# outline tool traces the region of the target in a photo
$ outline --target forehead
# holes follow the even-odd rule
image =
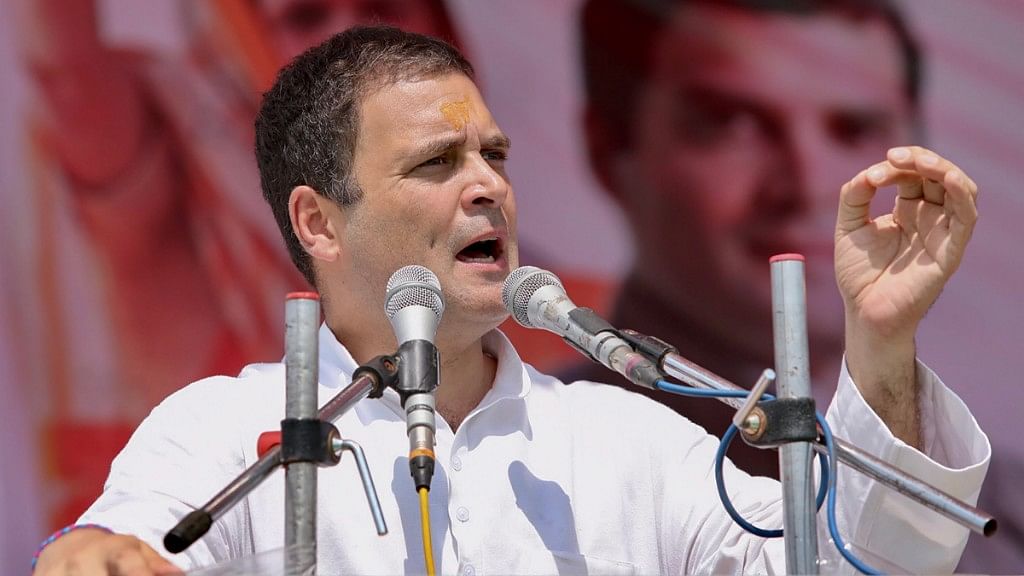
[[[902,97],[903,92],[903,60],[897,39],[889,26],[879,18],[856,19],[826,12],[808,15],[750,11],[718,6],[695,5],[679,9],[655,44],[654,79],[699,84],[804,103],[826,100],[860,106],[870,102]]]
[[[483,134],[497,132],[498,128],[475,84],[463,74],[451,73],[434,77],[385,83],[371,90],[360,100],[359,148],[365,143],[379,145],[393,141],[398,143],[414,141],[446,134],[458,133],[470,126]]]

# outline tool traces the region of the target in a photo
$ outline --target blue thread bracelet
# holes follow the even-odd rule
[[[48,537],[40,544],[32,558],[31,563],[31,569],[34,573],[39,557],[45,548],[63,536],[75,530],[88,528],[101,530],[109,534],[114,532],[103,526],[96,524],[86,523],[88,524],[77,524],[66,526],[55,532]]]

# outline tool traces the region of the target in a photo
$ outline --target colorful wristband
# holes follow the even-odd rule
[[[80,524],[70,525],[60,529],[52,534],[43,541],[37,549],[31,560],[31,569],[33,573],[39,558],[45,548],[61,537],[75,530],[88,528],[101,530],[107,533],[113,533],[112,530],[100,525],[86,523],[88,524]]]

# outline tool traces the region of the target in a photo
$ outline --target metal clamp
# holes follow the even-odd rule
[[[749,437],[755,440],[760,437],[766,427],[765,413],[757,406],[769,385],[775,382],[776,376],[775,371],[769,368],[763,371],[744,402],[737,411],[732,420],[733,424],[742,432],[745,438]]]
[[[287,418],[281,421],[281,433],[280,437],[281,447],[281,464],[286,465],[302,462],[309,462],[314,463],[321,467],[334,465],[338,463],[340,455],[333,447],[335,441],[339,439],[339,433],[336,427],[329,422],[318,419]]]

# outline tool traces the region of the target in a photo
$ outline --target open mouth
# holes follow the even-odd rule
[[[462,262],[476,264],[483,264],[494,263],[500,259],[504,251],[501,239],[497,237],[492,237],[479,240],[467,246],[456,255],[456,259]]]

